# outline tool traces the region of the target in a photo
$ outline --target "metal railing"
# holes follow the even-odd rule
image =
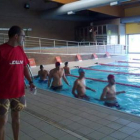
[[[103,41],[104,42],[90,42],[86,41],[82,42],[71,41],[63,40],[54,39],[44,38],[28,36],[25,37],[24,49],[26,53],[50,53],[65,54],[69,54],[86,53],[103,53],[108,52],[114,54],[125,54],[126,52],[124,49],[124,45],[116,44],[107,44]],[[8,37],[7,34],[0,33],[0,44],[4,43],[8,41]]]

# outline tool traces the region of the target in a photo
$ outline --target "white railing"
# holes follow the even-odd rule
[[[103,42],[78,42],[74,41],[60,40],[56,39],[42,38],[38,37],[26,36],[25,38],[24,49],[26,53],[50,53],[69,54],[86,53],[103,53],[108,52],[111,54],[124,54],[126,53],[124,49],[124,45],[114,44],[105,44],[104,40]],[[0,33],[0,44],[4,43],[8,41],[8,37],[7,34]]]

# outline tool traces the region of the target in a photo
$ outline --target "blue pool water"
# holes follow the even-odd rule
[[[140,88],[137,88],[126,86],[116,84],[116,89],[117,91],[121,91],[125,90],[126,92],[125,94],[121,94],[117,96],[117,99],[119,103],[122,108],[121,110],[122,110],[129,113],[135,114],[140,116]],[[115,76],[116,82],[124,83],[133,85],[137,85],[140,86],[140,76],[131,75],[127,74],[120,74],[104,72],[89,70],[85,70],[85,76],[91,78],[99,79],[103,80],[107,80],[107,78],[106,78],[108,74],[114,74]],[[87,79],[86,82],[86,84],[87,86],[96,90],[96,93],[87,90],[86,94],[90,97],[90,102],[95,103],[102,105],[104,105],[104,102],[96,100],[97,99],[99,99],[101,95],[103,89],[108,83],[103,82],[99,82]],[[106,70],[122,72],[136,73],[140,73],[140,69],[136,68],[132,68],[116,67],[102,66],[98,65],[96,66],[88,67],[90,68]],[[74,97],[72,94],[72,88],[73,84],[76,79],[77,78],[73,77],[67,76],[67,78],[71,86],[72,87],[67,86],[63,81],[63,89],[60,91],[57,92],[60,94],[62,94],[67,96]],[[47,89],[47,83],[41,83],[40,84],[39,79],[35,79],[34,82],[37,87],[42,89],[52,91],[49,89]],[[77,69],[73,69],[72,71],[71,69],[71,74],[74,75],[78,76],[78,71]],[[130,64],[124,63],[118,63],[116,62],[111,64],[118,65],[130,65]],[[139,64],[135,64],[135,66],[140,67]],[[134,64],[131,64],[132,67]]]

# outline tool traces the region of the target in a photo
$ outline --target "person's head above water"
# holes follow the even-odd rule
[[[114,79],[115,79],[115,76],[111,74],[109,74],[107,78],[109,79],[107,80]]]
[[[109,83],[109,84],[114,85],[115,83],[115,76],[111,74],[109,74],[107,78]]]
[[[85,72],[84,69],[80,68],[79,67],[78,72],[80,76],[80,77],[84,77],[85,76]]]
[[[56,62],[55,65],[56,67],[60,67],[60,62]]]
[[[80,68],[78,69],[78,73],[80,73],[84,72],[84,69]]]
[[[40,69],[43,69],[44,68],[43,65],[40,65]]]
[[[65,66],[69,65],[68,64],[68,62],[65,62]]]

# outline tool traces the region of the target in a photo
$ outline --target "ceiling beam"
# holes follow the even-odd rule
[[[113,16],[120,17],[124,17],[125,13],[124,15],[124,11],[123,7],[119,6],[112,6],[108,5],[106,6],[105,6],[94,8],[89,9],[89,10],[101,13]]]
[[[113,16],[120,17],[124,17],[124,11],[122,7],[120,6],[113,6],[113,7],[108,5],[106,6],[105,6],[94,8],[86,9],[89,10],[101,13]],[[79,0],[51,0],[62,4],[67,4],[78,1]]]
[[[100,7],[103,6],[108,5],[112,2],[114,2],[117,0],[80,0],[82,1],[78,1],[66,4],[58,8],[51,11],[45,11],[42,13],[42,17],[47,18],[48,16],[51,17],[56,17],[56,16],[68,14],[68,12],[72,12],[74,13],[79,11],[86,10],[90,8]]]

